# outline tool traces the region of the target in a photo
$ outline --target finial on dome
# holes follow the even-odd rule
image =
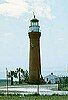
[[[34,17],[35,19],[35,14]]]
[[[33,11],[33,15],[35,19],[35,15]]]

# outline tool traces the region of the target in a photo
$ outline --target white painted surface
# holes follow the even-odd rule
[[[37,93],[38,89],[38,85],[24,85],[22,86],[9,86],[8,89],[9,93],[19,93],[24,95],[25,94],[30,94]],[[64,95],[68,94],[68,91],[59,91],[55,90],[57,91],[51,90],[46,88],[45,85],[40,85],[39,88],[39,94],[42,95],[42,94],[45,95],[50,95],[55,94]],[[6,86],[2,86],[4,87],[0,87],[0,91],[5,92],[5,94],[7,90]]]
[[[29,28],[29,32],[39,32],[39,26],[32,26]]]

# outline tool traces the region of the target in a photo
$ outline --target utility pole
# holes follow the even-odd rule
[[[39,96],[39,85],[38,83],[37,93]]]
[[[6,67],[6,78],[7,82],[6,87],[7,85],[7,92],[6,90],[7,93],[7,97],[8,95],[8,71]]]

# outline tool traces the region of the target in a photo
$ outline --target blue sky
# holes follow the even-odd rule
[[[52,72],[57,75],[68,75],[68,43],[68,18],[68,0],[0,0],[0,78],[5,78],[6,67],[7,68],[10,70],[13,70],[20,66],[21,67],[25,70],[27,69],[28,71],[29,61],[28,62],[29,54],[29,40],[28,33],[30,21],[33,17],[33,12],[35,12],[36,18],[38,18],[40,22],[41,38],[41,61],[42,75],[44,76]]]

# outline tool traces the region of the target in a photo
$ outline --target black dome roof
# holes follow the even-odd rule
[[[35,18],[35,14],[34,17],[31,21],[32,22],[39,22],[39,20]]]

